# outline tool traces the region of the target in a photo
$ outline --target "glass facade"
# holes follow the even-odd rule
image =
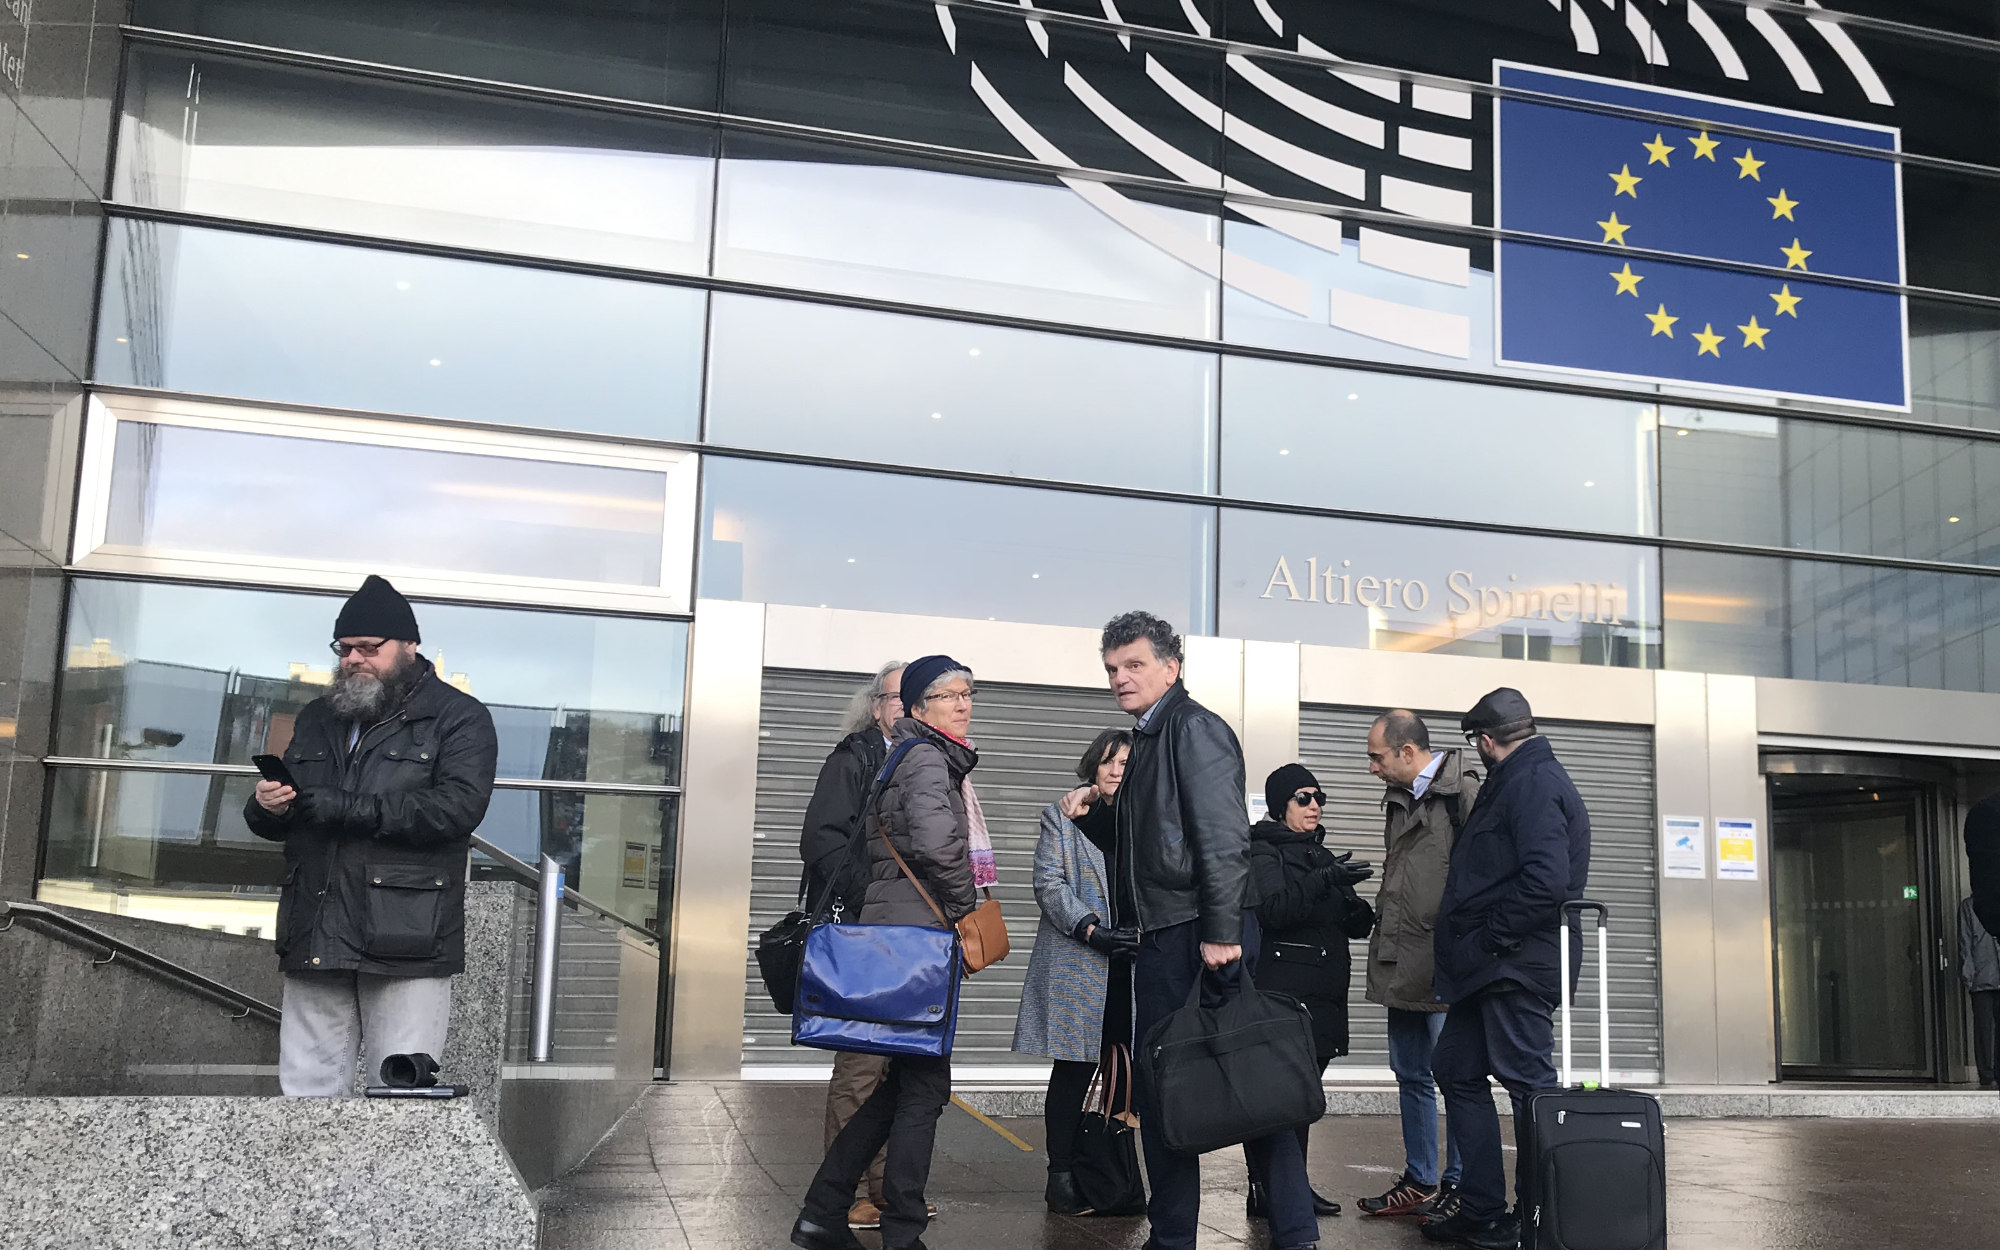
[[[268,889],[271,857],[237,822],[246,762],[324,682],[328,594],[375,567],[413,579],[431,655],[496,709],[506,778],[484,834],[514,853],[572,856],[586,891],[660,922],[675,830],[687,620],[702,597],[1083,627],[1141,605],[1199,632],[1282,642],[1999,692],[2000,255],[1987,228],[2000,175],[1991,51],[1868,0],[1841,6],[1891,22],[1850,28],[1759,5],[1660,6],[1171,0],[974,10],[897,0],[680,0],[535,6],[139,0],[134,23],[216,40],[196,53],[140,32],[112,45],[124,73],[90,370],[83,313],[9,354],[39,391],[1,411],[0,529],[58,560],[57,486],[79,481],[67,620],[44,875],[93,887]],[[1644,142],[1518,157],[1521,118]],[[101,389],[90,410],[49,402],[61,358]],[[1531,222],[1521,169],[1583,191]],[[1867,218],[1839,179],[1892,187],[1893,214]],[[1515,71],[1571,84],[1522,115]],[[1698,311],[1701,292],[1750,290],[1757,313]],[[0,308],[38,289],[0,262]],[[1687,233],[1723,204],[1742,237]],[[1554,327],[1531,359],[1523,308]],[[7,335],[60,308],[32,300]],[[1571,294],[1535,264],[1594,283]],[[1617,353],[1588,354],[1615,321]]]

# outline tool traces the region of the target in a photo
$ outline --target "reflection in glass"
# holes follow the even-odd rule
[[[705,464],[701,595],[705,597],[925,615],[1097,627],[1116,613],[1138,608],[1154,611],[1193,633],[1209,633],[1205,571],[1209,562],[1212,509],[1031,489],[708,457]]]
[[[677,799],[672,796],[497,789],[477,835],[522,860],[535,864],[541,854],[549,855],[565,868],[567,886],[641,926],[656,929],[664,876],[667,898],[671,898]]]
[[[220,922],[232,931],[270,937],[284,855],[283,844],[252,835],[241,815],[257,777],[66,768],[55,770],[41,892],[84,907],[99,906],[106,892],[129,892],[154,896],[146,915],[207,927]],[[531,864],[545,851],[565,867],[571,889],[657,933],[661,897],[671,897],[676,803],[673,797],[498,789],[476,834]]]
[[[1658,555],[1652,547],[1531,537],[1227,510],[1222,518],[1219,632],[1225,636],[1385,650],[1539,660],[1634,668],[1659,666]]]
[[[1678,669],[1923,688],[2000,692],[2000,578],[1795,560],[1668,550],[1664,555],[1667,666]]]
[[[717,295],[711,329],[709,433],[717,442],[798,453],[1187,491],[1208,490],[1215,358],[1205,354],[794,302]]]
[[[120,421],[117,426],[106,546],[174,555],[209,554],[277,560],[351,561],[358,535],[406,536],[378,556],[381,569],[411,568],[647,586],[661,585],[667,475],[659,472]]]
[[[1914,418],[1938,423],[2000,430],[2000,318],[1987,309],[1915,299],[1908,301],[1910,367]]]
[[[282,751],[299,710],[324,692],[334,660],[326,646],[341,597],[83,578],[72,583],[55,755],[165,762],[248,764],[252,754]],[[501,777],[668,785],[678,780],[687,627],[683,622],[422,603],[415,607],[428,656],[444,678],[487,703],[499,735],[498,773]],[[207,815],[203,778],[119,773],[112,778],[149,777],[143,784],[173,795],[174,820],[146,815],[137,824],[195,832],[234,819],[226,802]]]
[[[116,195],[139,204],[227,217],[676,272],[702,272],[706,264],[712,170],[707,135],[685,127],[295,70],[154,50],[131,52],[116,181]]]
[[[648,102],[710,108],[715,102],[721,0],[567,0],[562,4],[467,4],[459,0],[350,0],[332,5],[320,0],[136,0],[131,21],[136,25],[353,59]]]
[[[1201,209],[1143,204],[1112,191],[1115,202],[1092,189],[1102,208],[1065,186],[969,172],[863,163],[850,152],[730,136],[720,176],[715,269],[723,277],[942,307],[1209,339],[1216,329],[1217,219]]]
[[[1988,442],[1838,424],[1669,408],[1662,412],[1663,511],[1668,532],[1674,536],[1880,556],[2000,565],[2000,447]]]
[[[1363,510],[1637,534],[1654,533],[1655,410],[1642,404],[1232,357],[1223,363],[1223,493],[1230,496]],[[1506,483],[1535,484],[1531,489],[1506,489]]]
[[[190,392],[666,439],[691,439],[697,436],[704,293],[685,288],[121,219],[111,220],[95,368],[97,380]]]
[[[826,0],[810,5],[788,0],[729,0],[723,111],[1011,156],[1023,154],[1019,128],[1028,127],[1077,165],[1157,177],[1162,168],[1127,137],[1143,131],[1178,150],[1186,161],[1217,170],[1221,159],[1220,133],[1154,84],[1147,71],[1172,73],[1195,98],[1218,103],[1222,100],[1222,57],[1159,40],[1133,39],[1027,17],[992,15],[965,6],[945,11],[894,0]],[[1171,2],[1147,12],[1149,0],[1127,0],[1115,11],[1134,24],[1186,27],[1186,10]]]

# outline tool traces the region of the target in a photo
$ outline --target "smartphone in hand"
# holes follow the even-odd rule
[[[252,757],[252,762],[257,768],[263,779],[296,789],[297,785],[287,766],[279,756],[271,754],[260,754]]]

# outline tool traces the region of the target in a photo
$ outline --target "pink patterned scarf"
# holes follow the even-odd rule
[[[986,820],[974,788],[968,778],[961,784],[967,816],[973,882],[976,888],[989,888],[997,884],[997,863]]]

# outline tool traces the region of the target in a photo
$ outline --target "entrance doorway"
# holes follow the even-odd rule
[[[1771,858],[1781,1072],[1787,1078],[1936,1080],[1936,926],[1932,825],[1936,786],[1910,777],[1828,772],[1779,772],[1768,764],[1771,811]]]

